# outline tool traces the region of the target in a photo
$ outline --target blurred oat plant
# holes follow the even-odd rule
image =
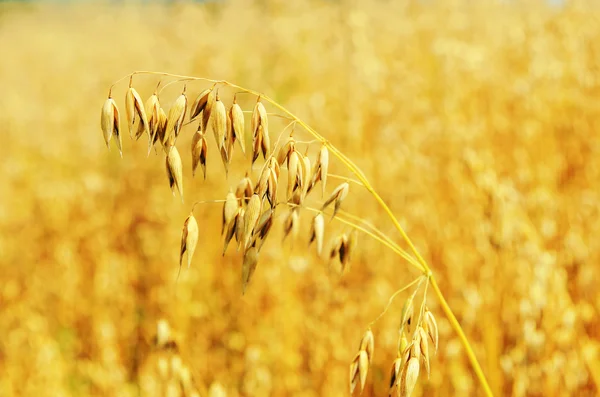
[[[148,139],[148,156],[153,149],[163,152],[170,189],[183,199],[183,165],[176,144],[183,128],[191,124],[197,124],[190,150],[194,177],[200,164],[204,179],[207,174],[206,163],[208,148],[206,133],[210,127],[227,176],[237,141],[243,155],[250,151],[251,166],[234,191],[230,191],[224,200],[205,200],[195,202],[183,226],[180,251],[179,272],[186,254],[189,268],[198,241],[199,229],[193,212],[197,204],[223,203],[221,232],[223,236],[223,254],[235,237],[237,250],[242,252],[242,292],[246,291],[258,264],[261,249],[267,240],[278,210],[284,212],[284,237],[296,238],[302,213],[311,213],[309,242],[315,243],[317,253],[338,264],[342,272],[347,268],[356,246],[356,232],[365,233],[386,246],[420,272],[417,278],[394,293],[382,313],[369,325],[360,342],[358,351],[350,365],[349,384],[351,393],[364,389],[374,350],[374,337],[370,327],[386,313],[395,298],[403,292],[411,292],[404,304],[399,332],[397,358],[392,362],[389,393],[409,397],[412,393],[421,372],[430,373],[430,357],[438,350],[438,331],[435,317],[426,307],[427,290],[430,285],[438,298],[445,314],[465,349],[474,371],[486,395],[492,395],[485,376],[461,327],[441,292],[428,264],[418,251],[388,206],[374,189],[358,166],[315,130],[277,102],[262,94],[226,81],[138,70],[122,78],[112,85],[101,112],[101,127],[107,147],[113,139],[122,157],[122,142],[120,112],[113,97],[113,87],[120,82],[129,78],[129,86],[125,94],[125,115],[130,136],[136,140],[145,135]],[[366,189],[385,212],[410,250],[405,250],[389,236],[360,217],[340,209],[350,190],[350,183]],[[148,75],[173,80],[161,88],[174,84],[182,84],[182,90],[167,113],[161,106],[159,86],[144,104],[132,82],[135,75]],[[331,246],[324,252],[325,215],[350,227],[349,231],[335,237]],[[356,179],[329,173],[330,154],[354,175]],[[280,117],[287,122],[272,145],[269,117]],[[237,102],[237,94],[247,94],[257,98],[253,109],[245,112]],[[186,93],[186,84],[208,84],[190,105]],[[235,93],[229,110],[219,96],[219,90],[229,90]],[[307,198],[319,183],[321,190],[317,205],[308,205]],[[316,147],[316,156],[311,160],[308,149],[303,153],[299,147],[303,144]],[[420,290],[424,296],[416,314],[413,301]],[[342,181],[327,195],[327,181],[337,179]],[[262,154],[264,161],[255,177],[252,167]],[[296,140],[297,130],[311,138],[307,141]],[[250,114],[250,128],[246,127],[245,113]],[[283,168],[286,182],[279,190]],[[246,133],[252,145],[246,148]],[[276,113],[268,113],[266,104]]]

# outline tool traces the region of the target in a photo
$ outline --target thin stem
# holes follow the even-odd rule
[[[407,285],[396,291],[389,299],[387,304],[382,312],[369,324],[369,328],[376,323],[379,319],[385,315],[392,303],[396,296],[408,289],[418,282],[422,282],[425,277],[425,276],[422,275],[417,278]]]
[[[335,179],[345,180],[346,181],[351,182],[360,186],[364,187],[363,183],[355,179],[339,175],[335,174],[327,173],[328,177],[331,177]]]

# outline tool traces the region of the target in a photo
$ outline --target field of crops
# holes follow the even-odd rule
[[[369,326],[375,341],[362,396],[387,396],[405,303],[415,288],[399,293],[379,320],[393,293],[419,277],[420,272],[387,246],[326,213],[323,255],[308,241],[313,211],[299,209],[292,234],[283,239],[291,210],[278,205],[269,239],[262,249],[254,275],[242,296],[242,255],[232,244],[223,256],[222,203],[196,204],[199,237],[189,270],[185,264],[177,281],[182,227],[195,201],[223,200],[247,172],[255,184],[265,163],[261,155],[251,168],[251,118],[257,97],[220,84],[218,93],[228,110],[234,95],[245,113],[246,157],[237,145],[227,174],[210,128],[205,181],[200,170],[192,177],[191,144],[198,122],[183,127],[176,144],[183,161],[184,201],[171,193],[161,145],[147,156],[147,137],[131,140],[125,116],[126,78],[111,90],[121,114],[123,159],[112,141],[107,151],[100,125],[100,112],[112,83],[134,71],[154,71],[228,81],[271,97],[306,123],[357,164],[423,256],[470,343],[495,396],[596,396],[600,391],[600,11],[595,1],[569,2],[561,8],[536,2],[400,1],[278,1],[153,4],[0,4],[0,176],[0,396],[339,396],[350,395],[349,367]],[[437,355],[429,343],[431,373],[428,379],[423,364],[412,396],[484,396],[483,388],[431,285],[425,302],[438,323],[439,341]],[[414,255],[383,208],[330,150],[329,178],[323,199],[320,182],[302,206],[317,208],[345,178],[351,178],[341,217],[390,236],[392,245]],[[189,103],[212,83],[139,73],[132,80],[144,103],[161,81],[160,102],[166,113],[185,87]],[[342,272],[338,260],[329,258],[330,248],[342,234],[357,236],[350,261]],[[321,145],[297,123],[293,124],[298,153],[314,162]],[[265,100],[272,146],[290,120]],[[285,202],[287,168],[281,165],[281,196]],[[425,290],[422,286],[414,299],[418,313]]]

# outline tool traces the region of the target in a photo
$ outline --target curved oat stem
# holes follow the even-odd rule
[[[390,297],[384,309],[369,325],[369,328],[376,323],[379,319],[385,315],[392,303],[396,296],[408,289],[418,282],[419,284],[416,289],[417,290],[419,289],[421,284],[426,278],[423,274],[410,283],[399,289]]]
[[[363,183],[355,179],[339,175],[335,174],[327,173],[328,177],[331,177],[335,179],[338,179],[346,181],[351,182],[360,186],[364,187]]]
[[[201,81],[228,86],[247,93],[252,94],[269,103],[291,119],[294,120],[317,140],[321,142],[342,164],[354,174],[374,198],[390,219],[397,230],[416,258],[425,276],[430,280],[432,287],[438,298],[443,310],[460,340],[466,352],[472,367],[486,395],[493,396],[491,389],[469,342],[440,289],[429,266],[403,228],[390,208],[375,190],[359,167],[332,144],[315,130],[273,99],[260,93],[223,80],[219,80],[151,71],[135,71],[116,81],[109,89],[110,94],[114,85],[127,78],[140,74],[170,77],[192,81]],[[373,236],[395,251],[389,243],[374,234],[369,232]]]

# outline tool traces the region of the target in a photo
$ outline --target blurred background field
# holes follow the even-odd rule
[[[248,165],[237,150],[237,165],[226,178],[210,137],[208,179],[191,178],[189,148],[193,126],[183,134],[185,204],[170,194],[162,156],[145,156],[145,142],[132,143],[123,125],[124,159],[113,147],[107,152],[99,125],[99,113],[111,82],[135,70],[151,70],[228,80],[271,96],[310,124],[356,161],[391,208],[432,267],[442,289],[471,342],[496,395],[519,396],[595,396],[600,385],[600,291],[600,9],[595,2],[569,2],[561,7],[534,2],[519,3],[442,1],[420,2],[367,0],[291,2],[281,1],[150,4],[0,3],[0,157],[0,396],[178,396],[178,391],[160,365],[187,367],[196,391],[203,396],[348,396],[348,368],[367,325],[381,312],[391,294],[417,274],[384,247],[362,235],[351,269],[341,277],[331,275],[325,262],[306,250],[306,234],[293,244],[268,242],[248,291],[241,295],[240,258],[232,250],[221,258],[220,205],[205,205],[195,211],[200,227],[200,241],[191,267],[175,285],[181,227],[195,199],[221,199],[239,181]],[[427,300],[440,325],[440,351],[432,360],[431,379],[421,375],[415,395],[466,396],[482,394],[461,347],[432,294]],[[364,395],[386,395],[403,300],[401,296],[374,328],[375,354]],[[366,194],[354,185],[344,208],[371,221],[398,240],[390,222]],[[160,319],[168,321],[180,354],[156,351],[152,343]],[[135,84],[145,100],[152,92],[158,77],[136,77]],[[181,84],[164,90],[160,100],[166,107],[179,95]],[[125,81],[115,88],[114,97],[124,111]],[[196,94],[207,85],[189,84],[188,89]],[[251,109],[252,98],[243,99],[244,109]]]

